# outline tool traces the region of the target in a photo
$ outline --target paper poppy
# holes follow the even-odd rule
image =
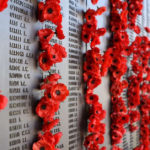
[[[67,85],[61,84],[63,83],[59,83],[55,85],[51,88],[51,96],[53,100],[54,98],[54,101],[59,102],[60,102],[64,101],[69,94],[69,92],[66,86]]]
[[[96,13],[95,10],[91,9],[88,9],[85,14],[86,21],[89,23],[95,22],[96,19],[95,18]]]
[[[59,109],[59,105],[53,103],[49,101],[44,97],[43,97],[38,104],[36,108],[36,112],[38,116],[46,120],[52,120],[56,111]]]
[[[39,59],[39,64],[40,68],[44,71],[48,71],[53,64],[53,62],[51,61],[49,53],[45,52],[41,52],[43,53],[40,53],[39,57],[38,61]]]
[[[0,110],[2,110],[7,106],[8,100],[6,96],[2,95],[0,95]]]
[[[49,143],[48,143],[44,140],[40,140],[35,143],[33,145],[32,149],[35,150],[54,150],[55,148],[55,146]]]
[[[98,3],[98,0],[91,0],[92,4],[94,5]]]
[[[86,100],[87,104],[92,104],[97,103],[99,98],[98,95],[91,93],[87,93],[89,94],[86,94],[85,98],[86,96]]]
[[[54,32],[50,29],[42,29],[38,31],[38,35],[40,40],[40,42],[46,43],[45,42],[49,43],[49,42],[52,38],[54,36]]]
[[[58,44],[54,44],[53,48],[57,51],[55,52],[58,52],[61,56],[62,58],[66,58],[67,57],[67,53],[64,47]]]
[[[96,10],[96,14],[99,15],[100,15],[106,11],[106,7],[102,6],[104,7],[101,7]]]
[[[38,5],[38,18],[40,22],[44,22],[44,18],[43,18],[42,14],[44,7],[44,3],[43,2],[39,2]]]
[[[0,0],[0,12],[4,10],[6,7],[7,9],[7,6],[8,0]]]
[[[101,79],[99,78],[91,78],[87,83],[88,88],[90,89],[94,89],[95,88],[101,83]]]
[[[92,36],[91,33],[87,32],[89,31],[83,30],[82,31],[81,35],[82,41],[86,42],[84,43],[89,43],[91,39]]]
[[[61,10],[61,8],[59,4],[53,1],[52,1],[48,3],[47,3],[44,8],[42,14],[44,19],[47,20],[48,20],[57,25],[61,24],[59,23],[62,22],[62,16],[60,12]]]
[[[150,33],[150,28],[149,27],[145,27],[145,31],[149,33]]]

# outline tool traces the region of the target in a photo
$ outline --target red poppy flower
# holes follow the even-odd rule
[[[120,131],[116,130],[114,130],[111,132],[111,136],[113,144],[119,144],[120,143],[123,136],[123,135]]]
[[[4,109],[7,105],[8,101],[7,97],[3,95],[0,95],[0,110]]]
[[[39,2],[38,5],[38,18],[40,22],[44,22],[44,19],[42,14],[44,7],[44,3],[43,2]]]
[[[54,36],[54,32],[50,29],[42,29],[38,31],[38,35],[40,39],[41,44],[42,42],[45,43],[45,42],[49,43],[49,42],[52,38]]]
[[[55,148],[55,146],[49,143],[48,143],[44,140],[39,140],[38,142],[34,143],[32,149],[35,150],[54,150]]]
[[[95,17],[96,13],[95,10],[91,9],[88,9],[85,14],[86,21],[89,23],[95,22],[96,18]]]
[[[101,7],[97,9],[96,12],[97,15],[100,15],[106,11],[106,7]]]
[[[84,72],[83,75],[84,81],[86,82],[92,78],[96,77],[94,78],[100,78],[101,76],[100,75],[96,73],[91,71],[86,71],[88,72]]]
[[[126,113],[127,111],[127,109],[123,100],[117,100],[114,104],[113,102],[112,109],[114,112],[122,112]]]
[[[97,34],[93,34],[92,37],[90,46],[91,48],[95,47],[95,46],[100,44],[100,40],[98,35]]]
[[[95,103],[92,107],[91,109],[92,113],[96,115],[98,118],[99,116],[99,120],[100,120],[104,119],[106,115],[106,111],[102,109],[102,104],[98,103]]]
[[[141,32],[140,27],[135,25],[134,28],[135,33],[139,34]]]
[[[134,110],[136,111],[131,110],[133,111],[129,111],[130,119],[131,124],[132,123],[136,122],[140,120],[140,115],[139,111]]]
[[[61,84],[63,83],[59,83],[55,85],[54,85],[51,90],[51,96],[53,100],[54,98],[54,101],[59,102],[60,102],[64,101],[69,94],[69,92],[66,86],[67,85]]]
[[[4,10],[6,7],[7,9],[7,6],[8,0],[0,0],[0,12]]]
[[[61,24],[59,23],[62,22],[62,16],[60,12],[61,10],[60,4],[57,3],[52,1],[50,1],[46,3],[44,9],[43,8],[43,13],[42,14],[44,19],[47,20],[48,20],[57,25]]]
[[[99,66],[98,64],[92,63],[84,62],[84,66],[83,67],[84,71],[93,73],[98,75],[98,77],[100,73]]]
[[[90,33],[91,32],[95,32],[97,27],[97,20],[94,21],[96,22],[94,22],[90,23],[92,22],[88,23],[88,22],[83,24],[82,29],[82,30],[86,31]]]
[[[63,32],[62,27],[58,26],[57,25],[56,32],[56,36],[61,40],[65,38],[65,36]]]
[[[99,133],[95,134],[92,134],[91,136],[91,140],[95,142],[97,144],[103,144],[104,142],[104,138],[103,134]]]
[[[42,130],[45,132],[49,132],[53,127],[54,129],[54,125],[55,126],[59,123],[59,119],[56,119],[50,122],[44,123],[43,128],[42,126]]]
[[[95,89],[99,84],[100,86],[101,80],[100,78],[91,78],[87,83],[88,88],[91,89]]]
[[[66,58],[67,57],[67,53],[64,47],[58,44],[54,44],[53,48],[57,51],[55,52],[57,52],[62,56],[60,57]]]
[[[99,97],[98,96],[98,95],[91,93],[87,94],[86,95],[86,100],[87,104],[93,104],[97,102],[98,102]]]
[[[60,52],[59,53],[58,49],[56,49],[53,47],[48,51],[48,55],[50,56],[50,61],[54,64],[61,62],[62,62],[62,56]]]
[[[141,120],[141,124],[146,125],[150,124],[150,117],[148,116],[143,116]]]
[[[92,4],[94,5],[98,3],[98,0],[91,0]]]
[[[149,33],[150,33],[150,28],[149,27],[145,27],[145,31]]]
[[[38,104],[36,108],[36,112],[38,116],[45,119],[46,120],[52,120],[55,113],[59,108],[59,104],[57,104],[57,105],[49,101],[44,97],[43,97]]]
[[[84,40],[85,43],[89,43],[91,39],[91,35],[92,37],[91,33],[87,32],[86,30],[82,30],[81,37],[83,42]]]
[[[50,59],[50,55],[46,52],[42,52],[41,54],[40,52],[39,60],[39,64],[40,68],[44,71],[48,71],[53,64],[51,60]]]

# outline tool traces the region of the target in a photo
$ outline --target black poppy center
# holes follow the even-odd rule
[[[125,120],[125,117],[122,117],[122,120]]]
[[[91,67],[89,66],[86,67],[88,68],[86,69],[91,70]]]
[[[55,54],[54,56],[53,54],[53,58],[56,58]]]
[[[90,96],[90,100],[93,100],[94,99],[93,96]]]
[[[88,38],[88,35],[86,34],[85,33],[84,38]]]
[[[45,150],[45,147],[40,147],[40,150]]]
[[[56,94],[59,95],[62,93],[58,90],[56,90]]]
[[[94,81],[93,79],[91,83],[94,84],[95,83],[95,79]]]
[[[96,141],[100,140],[98,139],[100,138],[96,138]]]
[[[91,18],[91,16],[88,16],[89,21]]]
[[[91,25],[89,24],[86,26],[89,28],[91,28]]]
[[[47,39],[48,36],[44,36],[44,39]]]
[[[93,77],[90,75],[88,75],[88,79],[91,79]]]
[[[51,94],[49,92],[48,94],[48,98],[51,98]]]
[[[43,105],[42,104],[41,109],[45,110],[46,109],[46,105]]]
[[[120,109],[120,112],[123,112],[123,109]]]
[[[96,56],[96,61],[98,61],[99,60]]]
[[[94,126],[92,123],[91,127],[93,128]]]
[[[43,58],[42,61],[43,63],[47,63],[47,58]]]
[[[51,8],[50,9],[49,7],[48,12],[50,15],[53,11],[53,9]]]

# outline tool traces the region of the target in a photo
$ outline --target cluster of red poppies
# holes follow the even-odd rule
[[[92,42],[90,44],[91,48],[93,48],[97,45],[100,44],[100,36],[102,36],[106,33],[106,29],[104,28],[98,28],[97,30],[97,21],[96,16],[100,15],[104,12],[106,11],[106,7],[101,7],[96,10],[96,11],[92,9],[88,9],[86,13],[85,14],[86,23],[83,24],[82,29],[82,40],[86,43]]]
[[[41,49],[42,52],[40,53],[39,60],[39,64],[40,68],[44,71],[48,71],[51,67],[52,65],[57,63],[62,62],[63,58],[67,57],[67,54],[64,47],[58,44],[54,44],[53,47],[49,42],[52,38],[54,36],[54,32],[50,29],[40,29],[38,33],[40,41]]]
[[[133,109],[140,105],[140,111],[130,111],[132,112],[130,115],[130,123],[131,129],[129,130],[133,131],[137,129],[138,128],[134,126],[131,124],[137,121],[140,120],[141,124],[140,131],[140,146],[136,147],[135,150],[149,150],[150,140],[149,142],[150,131],[149,133],[150,117],[149,115],[150,111],[150,99],[149,95],[150,91],[150,83],[149,85],[150,79],[150,66],[149,68],[150,53],[149,48],[150,50],[150,44],[149,46],[150,40],[146,37],[145,36],[141,37],[137,36],[135,40],[132,44],[132,46],[134,49],[133,53],[133,57],[131,63],[133,75],[129,77],[130,87],[129,85],[128,94],[129,105],[130,109]],[[140,117],[140,113],[141,111],[141,119]]]
[[[62,77],[58,74],[53,74],[49,76],[48,76],[44,79],[42,84],[41,86],[41,90],[44,90],[44,95],[41,99],[36,108],[36,112],[39,117],[43,119],[44,123],[43,124],[42,131],[39,135],[39,141],[33,144],[33,150],[41,150],[43,147],[43,149],[54,150],[56,145],[59,141],[62,135],[62,133],[60,132],[54,135],[51,132],[52,128],[58,124],[59,123],[59,119],[54,119],[55,112],[57,112],[59,108],[60,104],[60,102],[63,102],[69,94],[69,92],[67,88],[64,84],[60,83],[57,83],[58,79],[59,79]]]
[[[99,85],[101,84],[101,75],[100,66],[101,66],[103,62],[103,58],[100,53],[100,49],[98,47],[94,47],[98,44],[100,44],[100,41],[99,36],[105,35],[106,29],[104,28],[97,29],[97,22],[96,17],[97,15],[101,15],[106,9],[105,7],[101,7],[96,10],[96,11],[92,9],[88,9],[86,13],[85,12],[86,23],[83,24],[82,29],[82,39],[85,43],[89,43],[90,41],[91,50],[87,51],[85,56],[84,67],[83,66],[84,71],[83,76],[87,86],[85,98],[86,102],[89,106],[89,118],[88,129],[89,135],[85,138],[84,145],[88,150],[105,150],[106,148],[107,147],[103,147],[99,148],[99,144],[103,144],[104,143],[105,125],[105,124],[101,122],[105,117],[106,115],[106,111],[102,108],[102,104],[100,102],[99,104],[99,99],[98,95],[93,93],[95,88]]]
[[[128,8],[129,22],[128,26],[130,30],[131,29],[134,30],[135,33],[139,34],[140,32],[140,28],[137,24],[136,26],[136,20],[137,16],[142,14],[143,3],[142,5],[143,1],[144,0],[129,0],[128,3]]]
[[[4,10],[6,8],[7,8],[8,3],[7,5],[8,1],[9,0],[0,0],[0,12]]]
[[[36,108],[36,112],[39,117],[43,119],[43,125],[42,130],[39,134],[39,140],[33,144],[33,150],[57,150],[56,145],[59,141],[62,135],[62,133],[60,132],[56,134],[53,135],[51,131],[53,127],[57,125],[59,123],[59,119],[54,119],[55,112],[57,112],[60,106],[60,103],[64,101],[69,94],[69,92],[66,86],[67,85],[65,85],[61,83],[57,83],[58,81],[61,77],[59,74],[51,74],[44,79],[40,89],[44,91],[44,95],[41,99]],[[53,46],[49,43],[53,36],[54,36],[54,32],[50,29],[42,29],[38,31],[38,34],[40,42],[40,48],[42,52],[40,53],[39,60],[39,64],[40,68],[44,71],[48,71],[54,63],[55,64],[61,62],[67,55],[67,54],[64,47],[58,44],[54,44]],[[46,0],[45,4],[41,1],[38,5],[38,16],[40,21],[42,22],[46,20],[50,21],[55,24],[57,25],[56,30],[56,34],[59,39],[63,39],[64,37],[61,24],[62,22],[62,16],[60,12],[61,10],[60,4],[60,0]]]
[[[63,33],[62,26],[62,16],[61,11],[60,0],[46,0],[45,4],[44,2],[42,2],[38,3],[38,18],[40,22],[49,21],[50,21],[56,25],[57,26],[56,30],[56,34],[59,39],[64,39],[65,37]]]
[[[122,150],[115,144],[118,144],[122,142],[123,135],[127,132],[126,131],[123,125],[129,122],[129,116],[127,112],[127,108],[124,101],[122,97],[122,93],[128,86],[128,82],[125,80],[123,80],[123,76],[124,76],[127,70],[127,60],[126,56],[128,56],[132,53],[132,49],[129,45],[129,38],[127,32],[124,30],[126,30],[128,26],[127,21],[127,17],[128,13],[127,8],[128,4],[127,3],[120,0],[110,0],[111,4],[111,20],[110,22],[111,26],[111,30],[113,34],[112,45],[107,51],[105,54],[105,58],[109,60],[105,61],[107,62],[105,66],[107,66],[107,63],[110,63],[110,68],[109,68],[111,76],[110,78],[111,80],[111,88],[110,86],[112,108],[111,115],[111,136],[112,150]]]

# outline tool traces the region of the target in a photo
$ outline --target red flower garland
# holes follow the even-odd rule
[[[119,0],[110,0],[111,4],[111,19],[110,23],[111,25],[111,30],[113,33],[113,45],[108,51],[110,52],[106,54],[106,59],[108,59],[111,64],[110,68],[111,78],[111,87],[110,89],[112,97],[111,100],[112,104],[111,121],[111,136],[112,150],[122,150],[115,144],[118,144],[122,142],[123,135],[127,132],[126,131],[123,125],[129,122],[129,116],[127,113],[127,108],[123,99],[121,95],[124,89],[128,87],[128,83],[126,80],[122,80],[122,78],[126,72],[127,70],[127,61],[126,56],[130,55],[132,51],[132,49],[128,46],[129,44],[129,40],[127,32],[125,31],[128,27],[127,22],[127,13],[128,15],[127,6],[127,2],[123,2]]]
[[[83,76],[85,83],[86,81],[87,88],[85,96],[86,103],[90,106],[89,115],[88,131],[90,134],[85,138],[84,145],[88,150],[100,150],[98,149],[105,150],[106,148],[107,147],[103,147],[99,148],[99,144],[103,144],[104,143],[105,125],[104,123],[100,123],[102,122],[100,121],[104,119],[106,115],[106,111],[102,109],[102,104],[98,102],[99,98],[98,95],[94,94],[93,91],[97,86],[101,84],[101,74],[103,74],[100,70],[100,66],[104,65],[103,64],[103,58],[100,53],[100,49],[95,46],[101,43],[99,37],[104,35],[106,33],[106,29],[105,28],[101,28],[97,29],[97,23],[96,16],[100,15],[107,10],[106,9],[105,7],[101,7],[96,10],[96,11],[92,9],[88,9],[86,13],[85,12],[86,23],[83,24],[82,29],[82,39],[85,43],[89,43],[90,42],[91,49],[86,52],[84,64],[83,69],[84,71]]]
[[[41,85],[40,89],[44,91],[44,95],[41,99],[36,108],[36,112],[39,117],[43,119],[44,123],[43,124],[42,131],[38,136],[39,140],[33,144],[33,150],[57,150],[56,145],[59,141],[62,135],[62,133],[60,132],[54,135],[51,132],[52,128],[58,124],[59,123],[59,119],[54,119],[55,112],[57,112],[59,108],[61,102],[63,102],[69,94],[69,92],[65,84],[57,83],[57,81],[62,77],[58,74],[51,74],[44,79],[42,84]],[[67,54],[64,47],[58,44],[54,44],[53,46],[49,43],[53,36],[54,36],[54,32],[50,29],[42,29],[38,31],[38,34],[40,42],[40,46],[41,52],[39,56],[39,64],[40,68],[44,71],[48,71],[51,67],[54,64],[59,63],[63,61],[63,58],[67,57]],[[46,2],[45,3],[41,2],[38,4],[38,17],[41,22],[48,20],[57,25],[56,32],[55,32],[58,38],[60,39],[64,39],[64,35],[62,29],[62,17],[60,4],[60,0],[46,0]]]

